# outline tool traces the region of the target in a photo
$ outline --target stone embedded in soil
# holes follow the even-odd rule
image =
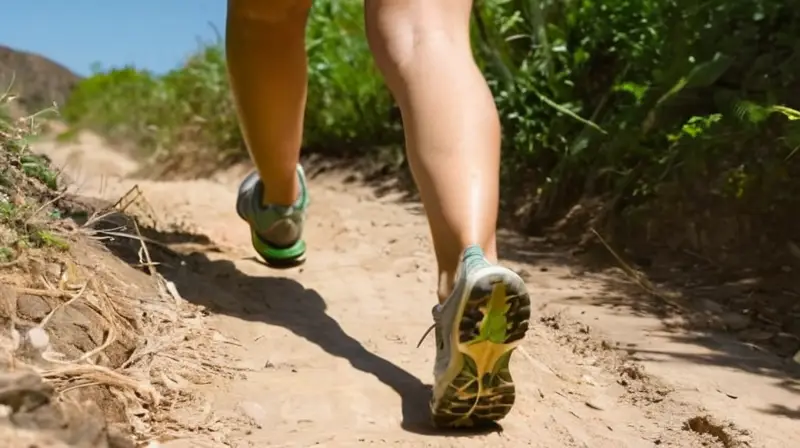
[[[739,331],[743,330],[749,326],[751,322],[750,316],[746,316],[740,313],[732,312],[728,312],[722,315],[722,320],[727,329],[731,331]]]
[[[79,408],[73,403],[60,405],[53,397],[54,389],[33,372],[19,372],[0,373],[0,404],[7,419],[0,422],[0,428],[13,428],[9,436],[15,438],[10,446],[43,447],[67,446],[86,447],[103,446],[111,448],[133,448],[133,442],[107,425],[99,408],[95,407]],[[31,433],[30,440],[21,440],[18,435],[27,431]],[[0,439],[8,443],[9,439],[0,430]],[[63,446],[59,441],[66,442]]]
[[[752,342],[764,342],[772,338],[775,333],[774,332],[766,331],[759,329],[749,329],[747,330],[741,331],[738,335],[741,339]]]
[[[800,348],[800,339],[793,335],[781,332],[774,335],[771,341],[778,355],[786,357],[791,356]]]
[[[785,322],[784,330],[788,333],[793,334],[800,337],[800,304],[798,304],[798,311],[787,317],[787,322]]]
[[[706,299],[701,300],[701,308],[712,313],[721,314],[725,312],[725,309],[718,303],[712,300]]]
[[[13,372],[0,375],[0,404],[9,406],[14,413],[22,409],[32,409],[49,402],[49,395],[52,391],[51,387],[43,383],[40,377],[30,372]]]
[[[45,299],[39,296],[23,294],[17,298],[17,311],[20,315],[33,321],[39,321],[45,317],[51,311],[51,307]]]

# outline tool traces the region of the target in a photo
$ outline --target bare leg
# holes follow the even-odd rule
[[[226,47],[229,75],[245,140],[264,186],[263,204],[290,206],[298,199],[299,189],[296,169],[302,138],[303,120],[307,88],[307,72],[305,46],[305,27],[312,0],[228,0],[226,35]]]
[[[472,56],[469,38],[469,22],[472,0],[433,1],[429,0],[365,0],[367,33],[376,61],[401,108],[405,129],[408,158],[426,210],[434,243],[440,276],[439,297],[441,302],[446,299],[452,287],[461,251],[471,244],[481,245],[490,261],[497,260],[495,238],[499,190],[500,131],[498,115],[490,91]]]

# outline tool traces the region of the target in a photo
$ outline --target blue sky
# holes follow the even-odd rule
[[[209,23],[213,23],[220,33],[224,33],[226,0],[21,0],[13,2],[13,7],[3,7],[0,16],[0,44],[40,54],[67,66],[78,74],[87,75],[93,63],[98,62],[105,68],[129,64],[159,72],[164,72],[178,65],[198,47],[198,39],[215,40],[215,33]]]

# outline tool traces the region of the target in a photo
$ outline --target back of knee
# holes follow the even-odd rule
[[[382,69],[401,70],[420,58],[432,58],[447,57],[463,50],[470,51],[468,27],[461,27],[459,23],[440,17],[425,17],[409,12],[405,13],[401,11],[395,14],[367,14],[367,35],[369,43],[376,60]]]
[[[281,22],[297,18],[305,19],[312,4],[312,0],[228,0],[228,15],[239,19],[252,20],[271,23]]]

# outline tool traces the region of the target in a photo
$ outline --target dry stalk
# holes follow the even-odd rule
[[[29,224],[36,216],[48,207],[58,201],[62,199],[67,195],[67,191],[65,190],[58,195],[52,199],[48,201],[43,204],[27,217],[26,217],[24,221],[25,225]]]
[[[136,240],[149,243],[171,251],[168,245],[149,238],[145,237],[140,234],[138,235],[134,235],[127,233],[115,231],[105,230],[96,230],[95,233],[112,237],[118,237]]]
[[[45,297],[58,298],[65,298],[70,299],[74,295],[66,291],[51,289],[30,288],[22,287],[14,287],[14,291],[19,294],[36,295]]]
[[[596,236],[603,245],[612,255],[617,261],[622,269],[631,280],[636,284],[645,292],[650,295],[679,310],[685,311],[684,307],[657,290],[648,279],[637,272],[627,263],[622,258],[606,241],[594,228],[591,228],[592,233]]]
[[[88,281],[84,283],[84,284],[77,293],[71,295],[71,297],[65,302],[61,303],[48,313],[48,315],[44,317],[37,327],[44,328],[55,313],[59,311],[63,308],[70,305],[79,299],[83,294],[85,292],[88,285]],[[58,297],[64,297],[64,295],[69,295],[69,293],[65,291],[61,290],[54,291],[62,294]]]
[[[84,227],[90,227],[97,222],[117,213],[124,213],[126,209],[136,201],[142,193],[138,186],[139,185],[134,185],[112,205],[106,209],[99,210],[93,213],[84,225]],[[137,194],[132,199],[128,199],[131,194]],[[120,207],[123,203],[124,205]]]
[[[58,381],[82,379],[104,385],[111,386],[124,390],[131,390],[143,397],[149,402],[156,406],[160,405],[162,397],[152,385],[136,380],[123,374],[102,366],[87,364],[81,364],[79,365],[72,365],[40,371],[42,377],[49,380]]]
[[[2,269],[14,267],[18,266],[25,260],[25,256],[26,255],[22,254],[12,261],[0,263],[0,269]]]
[[[149,272],[151,276],[155,276],[156,272],[148,249],[146,245],[136,220],[133,220],[134,229],[138,238],[140,242],[140,263],[146,262],[147,267]],[[144,262],[141,258],[143,252],[145,259]]]
[[[125,293],[115,293],[110,290],[117,282],[126,283],[109,270],[111,283],[107,284],[105,276],[93,276],[70,291],[62,284],[55,286],[44,279],[44,289],[11,287],[18,293],[63,299],[36,327],[42,328],[51,323],[55,314],[91,293],[86,301],[89,307],[96,310],[105,321],[108,331],[102,344],[68,361],[63,355],[45,351],[41,358],[52,363],[45,367],[32,365],[28,367],[40,373],[43,378],[54,385],[61,396],[75,390],[90,387],[107,388],[110,393],[120,399],[138,436],[145,437],[167,429],[165,414],[171,407],[187,405],[186,400],[195,398],[187,394],[191,385],[209,382],[216,376],[225,376],[227,372],[248,370],[210,362],[207,350],[188,347],[192,343],[204,346],[204,342],[195,338],[208,330],[191,318],[181,314],[184,301],[174,284],[160,275],[151,256],[149,244],[171,251],[167,245],[143,236],[137,220],[132,218],[132,229],[129,225],[111,230],[91,230],[94,234],[112,238],[127,238],[139,242],[139,261],[156,280],[159,291],[158,298],[144,297],[132,297]],[[105,350],[130,328],[130,318],[126,318],[120,306],[129,306],[117,297],[130,301],[133,308],[147,308],[149,317],[141,322],[142,340],[138,341],[137,348],[121,366],[113,368],[93,364],[93,358]],[[93,213],[82,229],[86,229],[115,213],[122,213],[139,200],[148,205],[141,190],[135,185],[110,208]],[[188,428],[183,424],[175,421],[174,430]],[[46,208],[47,204],[34,212],[30,220]],[[15,259],[13,266],[21,261]]]

